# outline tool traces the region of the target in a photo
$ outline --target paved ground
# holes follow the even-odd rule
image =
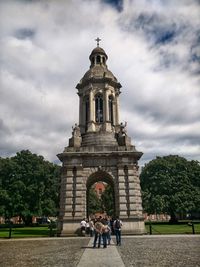
[[[92,239],[88,238],[52,238],[17,240],[0,240],[0,266],[5,267],[12,266],[29,267],[55,267],[76,267],[91,267],[107,267],[111,266],[116,267],[129,267],[134,266],[141,267],[173,267],[177,266],[184,267],[200,267],[200,235],[177,235],[163,236],[139,236],[123,237],[122,242],[122,246],[117,247],[113,244],[107,249],[100,248],[92,249]]]
[[[94,249],[92,248],[93,244],[93,239],[91,239],[88,245],[88,247],[91,249],[86,249],[83,254],[77,267],[94,267],[98,266],[105,267],[109,266],[118,267],[125,267],[125,266],[115,244],[111,240],[111,245],[106,248],[107,249],[101,248],[96,248]]]
[[[56,238],[48,239],[44,238],[42,239],[16,240],[13,239],[9,240],[0,241],[0,266],[3,267],[54,267],[72,267],[77,266],[78,263],[90,239],[88,238],[69,238],[65,239],[61,238]]]
[[[200,266],[200,235],[185,235],[155,236],[144,236],[127,238],[123,237],[123,244],[120,248],[118,246],[119,252],[126,267],[134,266],[141,267],[180,267],[195,267]]]

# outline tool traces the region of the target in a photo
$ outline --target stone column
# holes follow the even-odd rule
[[[95,119],[95,115],[94,100],[94,96],[93,89],[94,88],[90,87],[89,98],[89,103],[90,109],[89,116],[88,131],[88,132],[92,132],[95,131],[95,123],[94,125]]]
[[[65,172],[65,177],[62,184],[63,192],[64,193],[65,191],[65,200],[63,199],[64,202],[61,204],[64,205],[64,219],[72,219],[72,213],[73,195],[73,173],[72,168],[67,168]]]
[[[115,120],[117,126],[119,123],[119,94],[116,94],[116,98],[115,111]]]
[[[111,126],[111,122],[109,120],[109,96],[110,90],[108,85],[106,85],[104,89],[104,127],[105,131],[111,132],[112,130]]]
[[[77,167],[76,185],[76,218],[80,219],[86,218],[86,189],[85,180],[83,176],[83,168],[80,166]]]
[[[79,126],[82,134],[84,131],[84,113],[85,115],[83,104],[83,94],[78,93],[79,97]]]
[[[91,87],[89,94],[89,99],[90,111],[89,115],[90,114],[89,120],[92,121],[94,121],[94,102],[93,98],[94,98],[92,89]]]
[[[67,175],[66,171],[64,167],[62,167],[61,181],[60,188],[60,208],[59,217],[62,218],[63,218],[65,211],[65,207],[66,191],[66,183]]]
[[[116,96],[114,96],[113,103],[113,125],[116,125]]]
[[[119,204],[119,216],[121,219],[128,218],[127,211],[127,207],[126,192],[125,181],[124,170],[124,166],[122,165],[118,165],[118,188],[119,196],[118,194]]]
[[[132,165],[128,165],[126,170],[122,165],[118,171],[119,175],[119,191],[120,193],[119,198],[121,201],[122,199],[121,204],[123,207],[123,212],[121,216],[127,215],[128,218],[143,218],[142,207],[142,203],[140,187],[139,175],[138,171],[137,166]],[[122,202],[126,203],[126,207],[122,205]]]
[[[83,126],[82,128],[83,130],[84,133],[86,129],[86,101],[87,95],[86,97],[84,93],[82,101],[82,108],[83,114],[82,112]]]

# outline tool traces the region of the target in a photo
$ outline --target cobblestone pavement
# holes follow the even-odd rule
[[[91,242],[90,238],[81,238],[44,238],[17,240],[0,240],[0,266],[5,267],[14,267],[18,266],[23,267],[55,267],[73,267],[77,266],[84,251],[89,250],[92,252],[93,257],[99,257],[101,254],[110,259],[112,249],[102,249],[91,249]],[[131,266],[144,267],[200,267],[200,235],[187,235],[155,236],[122,236],[122,246],[116,247],[124,263],[125,267],[133,267]],[[101,259],[99,259],[99,265],[93,267],[107,267],[111,266],[115,267],[111,263],[104,265],[101,264]],[[88,257],[88,263],[91,263],[91,257]],[[115,241],[115,237],[111,238]]]
[[[90,238],[64,238],[66,239],[58,238],[46,239],[42,239],[16,240],[13,239],[0,241],[0,266],[5,267],[55,267],[73,267],[77,265],[85,249],[84,247],[89,243]]]
[[[126,267],[130,267],[134,266],[141,267],[180,267],[195,267],[200,266],[200,235],[191,236],[189,235],[185,235],[155,236],[150,236],[126,237],[122,237],[122,246],[118,247],[118,250],[124,263]]]

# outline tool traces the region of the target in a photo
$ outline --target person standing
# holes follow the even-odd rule
[[[81,229],[81,233],[84,237],[85,235],[86,227],[86,223],[85,218],[81,221],[80,225]]]
[[[111,231],[112,233],[110,220],[111,219],[107,218],[107,223],[109,230],[107,236],[107,244],[110,245],[111,239]]]
[[[90,237],[93,237],[94,231],[94,221],[92,219],[89,221],[90,231]]]
[[[109,226],[107,225],[109,224],[105,224],[104,226],[103,224],[102,230],[102,234],[103,244],[103,248],[106,248],[107,246],[108,235],[110,230],[111,230]]]
[[[89,237],[90,233],[90,226],[89,221],[90,220],[86,219],[86,235],[88,235]]]
[[[121,230],[122,224],[123,226],[121,219],[120,221],[119,217],[116,217],[116,219],[113,224],[114,232],[115,232],[116,240],[117,245],[119,245],[120,247],[121,243]]]
[[[101,219],[97,219],[97,221],[94,225],[94,239],[93,248],[97,247],[96,246],[97,240],[98,238],[98,247],[99,249],[101,244],[102,230],[103,225],[100,220]]]

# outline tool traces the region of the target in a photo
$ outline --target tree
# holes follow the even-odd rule
[[[114,211],[114,192],[112,187],[108,184],[107,184],[104,192],[102,193],[101,197],[102,201],[102,205],[103,205],[105,212],[106,210],[107,215],[114,217],[115,216]]]
[[[189,161],[182,157],[174,155],[168,155],[170,156],[158,157],[146,164],[142,171],[140,176],[143,202],[143,206],[145,211],[150,214],[157,213],[157,214],[164,213],[168,213],[171,217],[171,221],[176,221],[176,214],[184,214],[196,212],[200,212],[200,165],[198,161]]]
[[[101,212],[102,210],[102,204],[101,200],[97,195],[94,189],[94,188],[91,187],[89,190],[88,195],[88,215],[95,214],[97,212]]]
[[[14,157],[5,159],[0,158],[0,214],[8,218],[15,216],[20,216],[25,222],[27,224],[31,222],[32,216],[55,216],[57,213],[59,202],[59,176],[60,167],[47,161],[41,156],[34,154],[27,150],[20,151]]]

